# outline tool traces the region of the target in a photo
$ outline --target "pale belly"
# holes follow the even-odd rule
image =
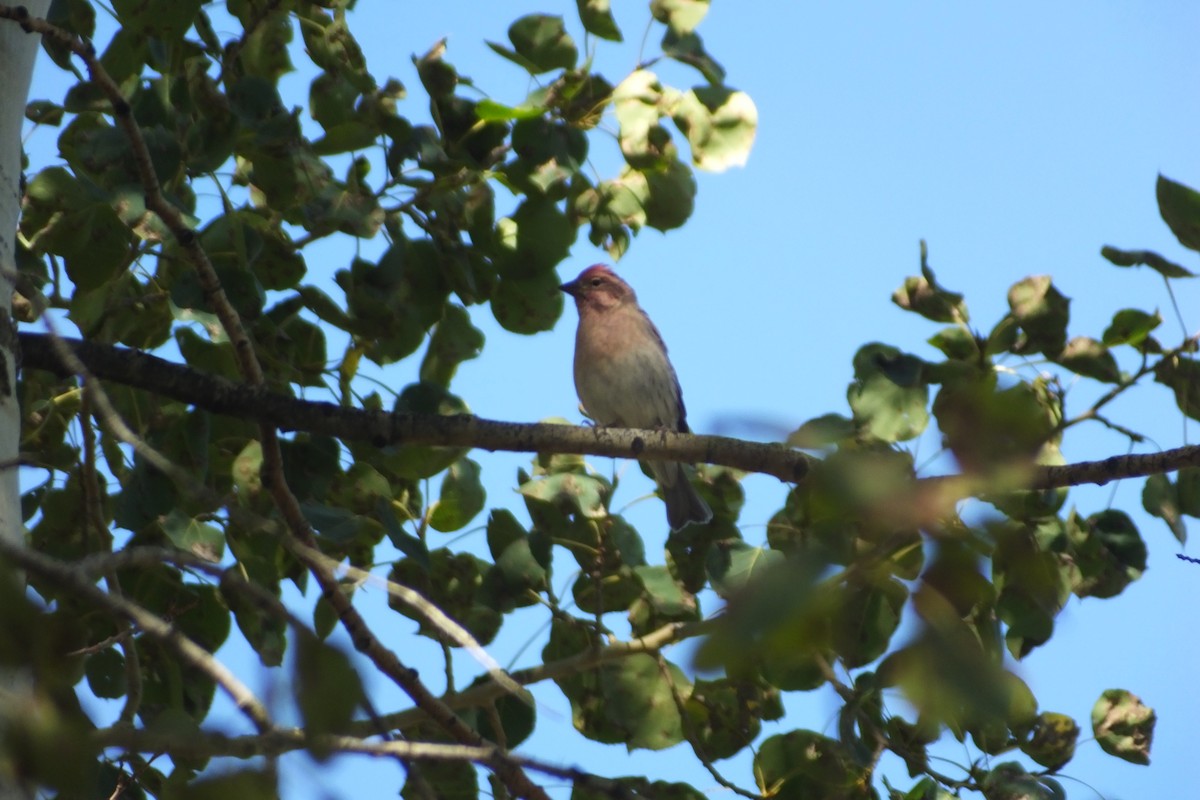
[[[591,360],[587,371],[576,367],[575,374],[576,387],[581,401],[590,416],[600,425],[642,428],[677,428],[679,413],[678,389],[671,366],[662,354],[651,351]]]

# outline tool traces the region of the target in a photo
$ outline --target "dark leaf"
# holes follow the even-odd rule
[[[1119,383],[1122,377],[1115,359],[1104,344],[1089,337],[1075,337],[1068,342],[1066,346],[1057,356],[1055,360],[1064,367],[1080,375],[1111,383]]]
[[[588,32],[600,38],[620,43],[623,39],[622,35],[613,17],[610,6],[610,0],[577,0],[577,7],[581,22]]]
[[[1052,357],[1058,354],[1066,345],[1066,330],[1069,314],[1069,300],[1052,285],[1050,276],[1032,276],[1019,282],[1010,289],[1008,298],[1012,316],[1017,321],[1028,339],[1022,352],[1040,352]]]
[[[870,767],[855,757],[852,750],[844,744],[811,731],[797,730],[786,734],[771,736],[762,743],[754,759],[754,769],[760,791],[778,800],[810,800],[816,796],[830,800],[870,800],[877,796],[871,787]]]
[[[1164,474],[1159,473],[1147,477],[1142,494],[1142,505],[1147,512],[1164,520],[1181,545],[1186,544],[1187,534],[1186,526],[1181,516],[1181,501],[1178,487]],[[1195,480],[1189,500],[1200,510],[1200,480]]]
[[[679,62],[696,68],[710,84],[719,85],[723,83],[726,75],[724,68],[707,53],[700,37],[693,32],[680,34],[668,27],[661,44],[663,54]]]
[[[1153,251],[1143,250],[1123,250],[1109,246],[1104,246],[1101,251],[1101,255],[1116,266],[1125,267],[1144,265],[1149,267],[1157,272],[1165,278],[1182,278],[1195,277],[1193,272],[1166,259]]]
[[[1079,734],[1079,726],[1071,717],[1059,713],[1043,712],[1038,717],[1034,725],[1031,738],[1021,744],[1021,750],[1042,766],[1055,770],[1067,764],[1074,755],[1076,742]]]
[[[572,38],[566,33],[562,17],[543,14],[530,14],[517,19],[509,28],[508,35],[516,53],[521,59],[520,63],[534,75],[557,69],[572,69],[579,55]]]
[[[1200,250],[1200,193],[1182,184],[1171,180],[1160,174],[1155,185],[1160,214],[1182,245],[1193,250]],[[1180,277],[1169,276],[1164,273],[1164,277]]]
[[[444,476],[439,498],[431,507],[429,514],[429,525],[438,531],[449,532],[459,530],[474,518],[483,508],[486,501],[486,493],[480,481],[480,466],[469,458],[463,458],[451,466]]]
[[[855,380],[847,390],[849,404],[854,414],[854,421],[862,434],[884,442],[897,442],[917,437],[928,425],[928,388],[923,375],[923,361],[887,345],[873,343],[861,347],[854,357]]]
[[[1157,311],[1152,315],[1136,309],[1124,309],[1117,312],[1114,316],[1111,323],[1103,333],[1102,340],[1104,345],[1111,347],[1123,344],[1139,347],[1145,342],[1150,332],[1157,328],[1162,323],[1162,317]]]

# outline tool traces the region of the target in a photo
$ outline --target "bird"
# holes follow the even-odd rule
[[[577,278],[561,285],[560,289],[574,299],[579,318],[574,357],[574,384],[586,414],[598,425],[689,432],[680,385],[660,333],[639,304],[634,290],[605,264],[595,264],[582,271]],[[712,519],[712,511],[689,481],[684,465],[678,462],[646,461],[647,466],[657,482],[665,504],[670,529],[677,532],[690,523],[704,524]]]

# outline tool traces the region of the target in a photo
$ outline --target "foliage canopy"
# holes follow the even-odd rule
[[[1011,665],[1048,641],[1069,596],[1114,598],[1146,569],[1146,544],[1124,511],[1069,506],[1067,480],[1030,489],[1034,466],[1063,465],[1062,438],[1089,421],[1138,437],[1103,409],[1140,380],[1169,386],[1183,415],[1200,419],[1200,371],[1193,341],[1160,342],[1160,313],[1119,308],[1105,331],[1069,336],[1070,302],[1046,275],[1015,282],[1002,319],[973,322],[964,296],[940,285],[922,249],[919,274],[905,279],[892,300],[937,326],[928,340],[944,357],[928,361],[885,342],[859,349],[845,409],[803,424],[787,443],[815,454],[811,474],[793,488],[757,545],[741,533],[742,472],[709,464],[696,479],[716,518],[670,535],[664,553],[649,553],[637,529],[609,507],[615,485],[578,455],[538,455],[516,480],[527,516],[487,506],[484,457],[464,447],[377,444],[299,431],[285,440],[251,420],[213,413],[144,386],[91,384],[36,368],[22,372],[22,459],[40,471],[23,496],[30,595],[5,582],[0,654],[38,676],[35,712],[10,720],[3,746],[17,773],[68,798],[123,789],[138,797],[273,796],[271,763],[213,776],[214,757],[387,748],[409,768],[404,797],[478,797],[482,764],[496,793],[536,796],[514,775],[553,766],[510,758],[538,723],[524,686],[552,679],[569,701],[578,734],[596,741],[657,750],[686,742],[707,768],[754,747],[753,774],[716,778],[752,796],[815,798],[1061,797],[1055,775],[1072,759],[1082,723],[1041,706]],[[26,324],[64,314],[91,342],[165,353],[198,372],[354,407],[436,417],[470,413],[452,389],[457,366],[485,352],[471,315],[484,308],[507,330],[526,335],[555,328],[564,312],[557,271],[581,233],[618,260],[642,230],[683,227],[697,202],[694,169],[720,171],[746,162],[758,123],[750,96],[733,88],[699,35],[706,0],[652,0],[648,7],[660,52],[621,77],[593,72],[593,55],[625,35],[607,0],[578,0],[575,18],[528,13],[487,46],[532,79],[528,95],[498,100],[455,69],[444,41],[414,57],[420,89],[373,72],[353,36],[351,3],[266,0],[151,4],[117,0],[115,29],[85,76],[67,36],[44,39],[53,61],[80,78],[61,100],[35,99],[24,111],[36,125],[58,127],[62,165],[32,165],[22,206],[17,313]],[[434,694],[347,611],[365,575],[389,560],[390,607],[419,625],[402,652],[485,648],[513,619],[535,616],[550,629],[538,660],[508,676],[484,663],[476,682]],[[206,658],[238,631],[268,669],[287,672],[301,729],[284,728]],[[1126,689],[1108,689],[1098,699],[1089,724],[1105,753],[1147,764],[1155,714]],[[1184,516],[1200,516],[1200,466],[1148,478],[1142,502],[1184,541]],[[702,798],[696,787],[584,768],[570,773],[574,797]],[[841,699],[836,735],[818,733],[812,720],[768,737],[762,727],[783,717],[782,695],[832,686]],[[1157,197],[1162,217],[1183,246],[1200,251],[1200,193],[1160,176]],[[906,445],[934,423],[967,491],[923,479]],[[352,256],[326,281],[305,260],[312,243],[333,236],[389,242],[378,260]],[[373,709],[358,671],[375,668],[402,685],[421,711]],[[55,0],[47,21],[65,33],[95,38],[97,7],[86,0]],[[218,689],[235,696],[250,725],[240,739],[213,736],[205,724]],[[419,360],[419,380],[386,397],[360,371],[363,364]],[[1103,249],[1116,267],[1147,266],[1169,283],[1193,274],[1152,251]],[[955,776],[931,766],[929,747],[952,736],[979,757]],[[1063,375],[1109,387],[1085,413],[1064,414]],[[874,773],[884,751],[902,758],[912,782],[900,789]],[[654,70],[660,58],[690,67],[698,85],[670,87]],[[486,549],[461,547],[443,536],[485,518]],[[282,97],[279,80],[304,60],[308,98]],[[695,665],[671,662],[668,645],[702,636]],[[117,701],[112,719],[85,712],[76,693]],[[340,622],[369,662],[327,643]],[[711,591],[726,604],[721,616],[702,620],[698,596]],[[290,582],[312,602],[286,609],[279,599]],[[553,575],[575,575],[568,599],[555,594]],[[404,744],[447,745],[441,758]],[[95,769],[64,772],[64,754]]]

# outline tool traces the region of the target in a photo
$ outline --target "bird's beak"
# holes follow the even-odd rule
[[[560,290],[573,297],[577,297],[576,291],[578,287],[578,283],[576,279],[571,281],[567,282],[560,285]]]

